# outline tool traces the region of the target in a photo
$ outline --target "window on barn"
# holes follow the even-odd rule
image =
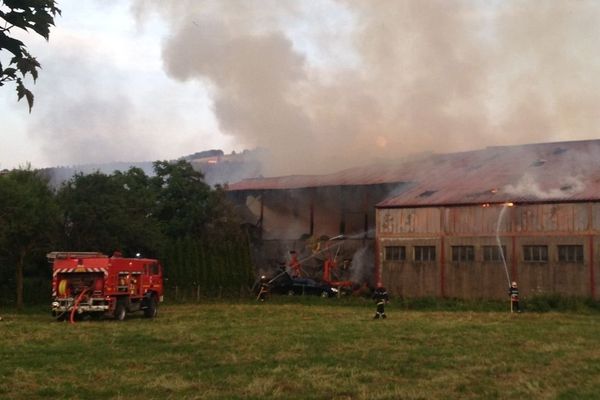
[[[452,246],[452,262],[467,262],[474,261],[474,246]]]
[[[418,262],[435,261],[436,257],[436,250],[435,246],[414,246],[414,260]]]
[[[505,262],[507,258],[506,246],[501,246],[501,250],[499,246],[483,246],[483,258],[484,262],[502,262],[502,255],[504,255]]]
[[[579,263],[584,263],[583,250],[583,245],[558,245],[558,257],[560,262]]]
[[[384,249],[384,260],[387,261],[402,261],[406,259],[406,255],[405,248],[404,246],[386,246]]]
[[[548,262],[548,246],[544,245],[531,245],[527,246],[523,246],[523,251],[524,261],[529,262]]]

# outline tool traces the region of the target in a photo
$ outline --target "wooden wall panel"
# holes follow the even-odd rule
[[[392,287],[392,293],[405,296],[441,295],[441,282],[442,258],[444,273],[444,294],[449,297],[506,299],[508,283],[503,263],[483,261],[483,246],[496,245],[496,227],[499,227],[499,236],[506,249],[506,262],[511,280],[518,280],[523,297],[553,293],[576,296],[600,296],[600,204],[586,203],[552,204],[519,205],[504,208],[498,205],[409,209],[378,210],[379,222],[385,214],[388,218],[387,224],[381,223],[379,241],[384,244],[396,243],[406,246],[407,260],[401,263],[389,263],[384,267],[390,271],[386,276],[395,282],[383,282]],[[426,265],[415,263],[412,258],[414,246],[434,243],[437,248],[437,261]],[[585,261],[568,263],[558,260],[558,249],[559,245],[583,245]],[[548,262],[524,262],[523,249],[525,245],[544,245],[548,247]],[[476,260],[462,263],[452,261],[452,245],[471,245],[475,247]],[[444,256],[440,254],[442,241],[444,245]]]
[[[440,220],[441,210],[438,208],[406,208],[404,209],[387,209],[378,211],[377,226],[377,230],[379,234],[388,235],[415,234],[432,233],[440,233]]]

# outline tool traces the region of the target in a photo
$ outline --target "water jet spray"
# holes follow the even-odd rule
[[[515,205],[511,202],[507,202],[502,205],[502,209],[499,214],[496,230],[496,239],[503,264],[506,276],[507,282],[509,287],[511,286],[511,282],[508,270],[505,256],[500,238],[500,228],[504,214],[508,208]]]

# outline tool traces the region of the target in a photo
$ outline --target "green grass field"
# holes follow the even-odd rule
[[[465,399],[474,398],[527,399],[534,398],[585,399],[600,398],[600,313],[547,313],[467,312],[410,311],[388,306],[388,320],[371,320],[374,307],[365,301],[339,302],[335,299],[277,300],[262,304],[221,302],[196,305],[173,305],[161,307],[159,318],[150,321],[135,315],[121,323],[109,320],[71,324],[54,322],[47,313],[31,312],[23,314],[3,312],[4,321],[0,322],[0,399],[243,399]]]

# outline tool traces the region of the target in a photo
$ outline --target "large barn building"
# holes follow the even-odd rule
[[[481,150],[460,153],[427,155],[394,165],[375,165],[322,176],[300,176],[246,180],[230,186],[230,194],[238,204],[247,206],[246,214],[250,215],[265,240],[279,244],[265,247],[262,251],[272,255],[292,246],[302,247],[302,240],[312,236],[344,234],[373,248],[373,282],[383,283],[394,295],[410,297],[433,296],[464,298],[504,298],[509,281],[517,280],[524,295],[555,293],[586,297],[596,297],[600,272],[600,140],[491,147]]]
[[[554,293],[594,297],[599,290],[597,277],[600,273],[600,140],[493,148],[454,155],[408,190],[377,205],[378,278],[393,292],[405,296],[444,296],[462,298],[505,298],[509,279],[518,281],[525,295]]]

